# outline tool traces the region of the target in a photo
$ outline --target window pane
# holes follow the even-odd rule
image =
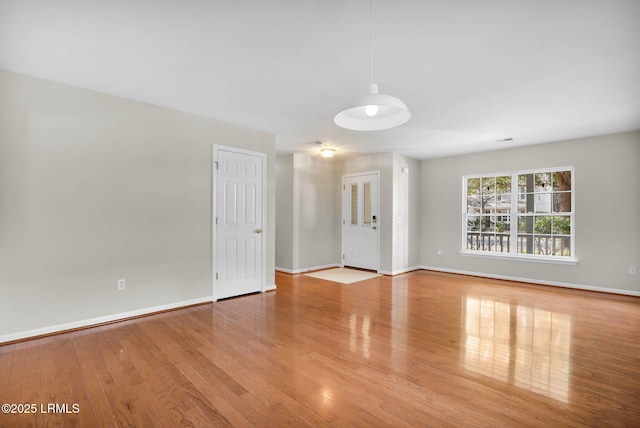
[[[483,232],[495,231],[495,221],[492,221],[491,217],[489,216],[483,216],[481,217],[480,218],[480,230]]]
[[[484,177],[486,178],[482,178],[481,191],[483,195],[493,195],[497,192],[495,190],[496,182],[496,178],[494,177]]]
[[[572,189],[572,184],[571,171],[563,171],[559,172],[553,172],[553,189],[556,191],[568,191]]]
[[[517,252],[521,254],[533,254],[533,235],[527,234],[518,234],[517,241]]]
[[[510,237],[509,233],[496,233],[495,238],[495,251],[500,252],[508,253],[510,250]]]
[[[470,232],[478,232],[480,228],[480,220],[479,216],[474,218],[469,218],[467,221],[467,231]]]
[[[500,176],[496,178],[496,193],[501,194],[511,193],[511,177],[509,176]]]
[[[496,231],[500,233],[505,232],[509,232],[510,230],[510,217],[508,216],[499,216],[496,218],[495,227]]]
[[[467,233],[467,249],[472,250],[480,250],[481,247],[480,242],[481,237],[480,233]]]
[[[531,193],[522,193],[518,195],[518,213],[526,213],[528,212],[532,214],[534,205],[534,195]]]
[[[470,214],[480,213],[480,201],[476,199],[468,198],[467,201],[467,212]]]
[[[541,255],[553,255],[553,237],[546,235],[541,236],[534,236],[534,254]]]
[[[571,192],[564,192],[560,193],[553,193],[553,212],[571,212]]]
[[[357,184],[352,184],[351,187],[351,224],[353,225],[357,225],[358,223],[358,211],[357,204],[358,198],[357,200],[358,193]]]
[[[480,200],[480,196],[470,196],[468,197],[467,198],[467,212],[470,213],[479,213],[480,211],[481,204]]]
[[[570,241],[571,241],[569,237],[559,236],[553,236],[553,248],[554,252],[553,255],[560,256],[571,257],[571,248]]]
[[[532,216],[519,216],[518,219],[518,233],[533,233],[533,229],[534,219]]]
[[[476,234],[467,233],[467,242],[466,249],[469,250],[475,250],[478,249],[474,247],[474,235]]]
[[[467,180],[467,196],[481,195],[480,194],[480,178],[471,178]]]
[[[510,213],[511,211],[511,195],[509,194],[498,194],[496,197],[496,212],[499,213]]]
[[[482,245],[480,249],[482,251],[487,251],[487,252],[491,251],[492,241],[492,239],[493,235],[487,234],[482,234],[481,237],[481,245]]]
[[[518,177],[518,182],[519,192],[533,192],[534,186],[534,175],[532,174],[520,174]]]
[[[552,190],[551,183],[551,173],[539,173],[535,174],[535,192],[549,192]]]
[[[552,203],[552,193],[536,193],[534,196],[535,201],[534,202],[535,213],[551,213]]]
[[[364,183],[363,193],[364,198],[363,215],[363,221],[365,225],[371,225],[371,183]]]
[[[552,233],[555,235],[571,235],[571,220],[569,216],[554,216],[552,222]]]
[[[491,249],[493,238],[493,234],[487,233],[483,233],[480,235],[479,248],[477,248],[481,251],[491,251]]]
[[[552,216],[535,216],[534,230],[535,234],[551,234]]]
[[[496,204],[495,200],[495,196],[484,196],[483,194],[482,201],[482,213],[488,214],[491,213],[495,212]]]
[[[483,235],[485,246],[484,250],[487,251],[495,251],[495,238],[493,234],[486,234],[488,235]]]

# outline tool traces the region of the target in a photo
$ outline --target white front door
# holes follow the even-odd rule
[[[378,270],[378,173],[368,173],[361,175],[351,175],[343,177],[343,221],[342,231],[343,253],[343,265],[348,266],[374,270]]]
[[[213,300],[255,292],[264,291],[263,265],[264,261],[263,232],[264,211],[263,188],[264,154],[229,148],[214,147],[214,197],[213,240],[214,244],[213,267]]]

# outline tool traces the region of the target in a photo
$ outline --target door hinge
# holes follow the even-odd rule
[[[216,217],[215,219],[215,223],[217,226],[218,222],[218,217]]]
[[[346,185],[343,185],[343,190],[346,190]]]
[[[343,261],[345,258],[345,254],[343,254],[342,257]]]
[[[343,219],[343,225],[347,224],[346,223],[345,219]]]
[[[218,273],[216,271],[215,277],[217,281],[218,279]]]
[[[217,169],[218,171],[218,161],[214,161],[216,171]]]

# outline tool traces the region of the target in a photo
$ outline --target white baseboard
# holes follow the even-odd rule
[[[313,271],[318,270],[326,269],[330,268],[341,267],[341,265],[337,263],[333,264],[324,265],[300,269],[296,269],[292,270],[284,268],[279,267],[275,267],[275,270],[278,271],[290,274],[296,274]]]
[[[552,286],[570,288],[588,291],[593,291],[633,296],[640,297],[640,291],[635,291],[592,286],[579,284],[561,282],[510,276],[484,273],[467,271],[455,269],[451,269],[428,266],[421,266],[420,269],[450,273],[468,275],[488,278],[505,280],[521,282]]]
[[[274,285],[267,286],[264,291],[266,292],[276,290],[277,288],[276,284],[272,284]]]
[[[56,333],[88,327],[154,313],[203,303],[212,302],[212,296],[151,307],[125,312],[98,317],[72,322],[14,333],[4,335],[0,335],[0,344],[7,342]]]
[[[414,266],[416,267],[411,267],[392,271],[388,271],[378,270],[378,273],[382,273],[381,274],[393,276],[403,274],[409,272],[419,270],[424,268],[420,266]]]
[[[300,269],[293,270],[279,267],[275,267],[275,270],[278,271],[290,274],[296,274],[303,273],[325,269],[332,268],[344,267],[344,265],[335,263],[337,264],[331,264]],[[424,268],[420,266],[411,267],[392,271],[388,271],[378,270],[377,273],[388,275],[397,275],[421,269]]]

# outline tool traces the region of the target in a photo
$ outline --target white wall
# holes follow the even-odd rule
[[[0,342],[25,332],[179,303],[205,300],[211,296],[211,151],[214,143],[267,153],[267,286],[274,285],[275,239],[275,139],[273,135],[133,101],[3,71],[0,75],[0,259]],[[126,278],[127,290],[118,292],[115,284],[119,278]]]
[[[629,265],[640,267],[640,168],[640,132],[630,132],[498,151],[421,161],[421,255],[422,265],[440,269],[529,279],[541,282],[581,285],[596,289],[619,290],[623,292],[640,293],[640,275],[628,275]],[[579,260],[577,265],[546,264],[527,261],[500,260],[459,255],[461,245],[462,175],[550,167],[574,165],[576,256]],[[443,249],[443,256],[437,256],[437,249]]]
[[[340,228],[336,220],[339,208],[336,202],[335,194],[339,191],[340,184],[336,172],[336,160],[301,154],[279,155],[277,166],[278,187],[277,196],[277,237],[278,245],[276,249],[277,268],[287,272],[299,272],[340,263],[340,245],[336,238],[336,229]]]
[[[420,227],[421,221],[420,210],[420,162],[412,158],[398,154],[393,155],[393,218],[392,225],[393,229],[392,236],[393,243],[392,262],[392,275],[415,269],[420,265]],[[408,169],[407,173],[402,172],[403,168]]]
[[[294,159],[294,190],[296,209],[294,209],[294,216],[297,223],[297,233],[294,238],[294,247],[299,249],[294,254],[294,262],[296,269],[301,270],[340,263],[340,248],[339,243],[335,241],[336,231],[340,226],[335,220],[339,213],[339,208],[336,204],[334,194],[340,190],[340,183],[336,176],[336,163],[333,159],[329,159],[301,154],[295,154]]]
[[[277,155],[276,168],[276,232],[275,255],[275,266],[286,271],[290,271],[294,270],[293,263],[294,223],[293,210],[294,212],[294,188],[293,183],[294,179],[293,168],[293,154]]]

